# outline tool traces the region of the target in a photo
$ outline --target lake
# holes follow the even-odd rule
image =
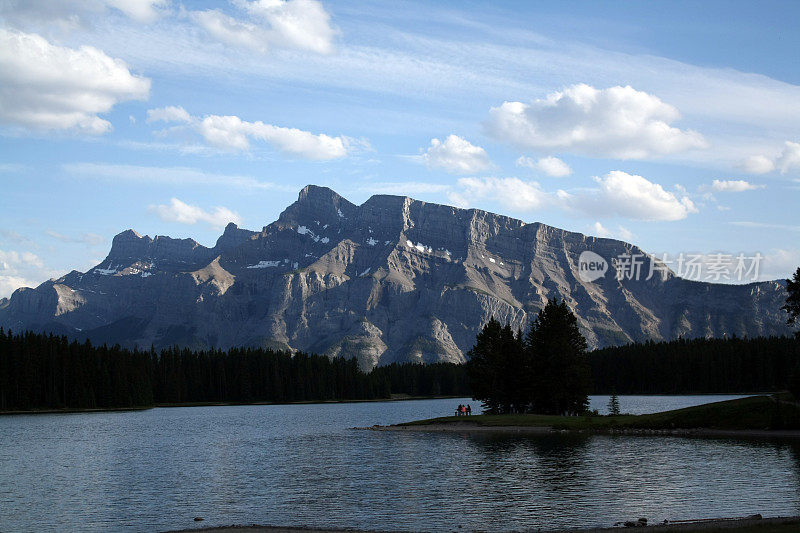
[[[285,525],[419,531],[484,530],[608,526],[622,520],[646,517],[651,521],[760,514],[765,516],[800,515],[800,443],[784,440],[628,436],[522,435],[378,432],[348,429],[451,414],[458,402],[471,403],[477,413],[478,403],[465,399],[336,404],[168,408],[126,412],[0,416],[0,531],[148,531],[235,524]],[[643,413],[727,399],[733,396],[620,396],[622,412]],[[604,410],[609,397],[592,397],[592,408]]]

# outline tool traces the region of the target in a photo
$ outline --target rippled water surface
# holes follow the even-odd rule
[[[498,530],[612,525],[616,521],[644,516],[652,520],[744,515],[759,512],[767,516],[800,514],[800,444],[788,441],[619,436],[540,436],[401,433],[352,430],[353,426],[384,424],[449,414],[462,400],[431,400],[381,403],[176,408],[131,412],[14,416],[0,417],[0,531],[80,530],[147,531],[195,527],[194,516],[205,517],[202,526],[250,523],[425,531],[464,529]],[[623,412],[648,412],[722,399],[718,397],[619,397]],[[604,409],[609,397],[595,397],[592,408]]]

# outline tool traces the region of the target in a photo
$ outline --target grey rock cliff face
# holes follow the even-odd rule
[[[762,282],[739,286],[692,282],[664,271],[649,279],[617,281],[612,265],[604,277],[588,283],[578,276],[578,256],[588,249],[609,260],[623,254],[644,253],[634,246],[617,240],[596,238],[473,209],[467,210],[394,196],[374,196],[358,207],[329,189],[308,185],[276,221],[257,233],[229,224],[212,249],[191,240],[141,236],[131,229],[115,236],[109,256],[98,266],[84,273],[76,271],[33,289],[20,289],[0,306],[0,324],[6,328],[46,330],[128,346],[161,347],[177,344],[194,348],[252,346],[295,349],[357,359],[363,369],[394,362],[463,362],[480,328],[492,316],[524,329],[549,297],[564,298],[576,314],[591,347],[598,347],[642,340],[731,335],[751,336],[787,333],[781,308],[785,296],[782,282]]]

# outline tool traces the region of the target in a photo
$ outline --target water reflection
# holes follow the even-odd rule
[[[482,460],[481,466],[503,478],[513,479],[522,484],[531,483],[541,486],[546,490],[557,494],[574,490],[576,483],[580,483],[580,474],[585,468],[585,459],[590,437],[585,435],[564,435],[528,436],[493,434],[477,434],[470,437],[469,442],[473,451],[481,454]]]
[[[0,530],[161,530],[194,527],[193,516],[204,516],[203,526],[250,523],[415,531],[465,528],[495,530],[604,526],[643,515],[653,520],[739,515],[759,512],[767,516],[797,514],[800,510],[800,443],[781,441],[578,435],[440,434],[357,431],[346,428],[447,414],[455,401],[433,401],[311,406],[267,406],[161,409],[144,412],[0,418]]]

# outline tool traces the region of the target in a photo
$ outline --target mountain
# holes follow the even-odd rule
[[[32,289],[20,288],[0,306],[0,324],[6,328],[44,330],[105,343],[159,348],[176,344],[193,348],[255,346],[302,350],[337,357],[357,357],[362,369],[401,361],[463,361],[480,328],[491,316],[523,329],[549,297],[564,298],[578,316],[581,328],[592,348],[643,340],[732,335],[751,336],[788,333],[780,307],[786,297],[783,282],[771,281],[737,285],[714,284],[684,280],[665,267],[650,278],[616,280],[614,264],[596,281],[584,281],[578,273],[578,260],[586,250],[608,260],[627,254],[645,254],[637,247],[617,240],[597,238],[474,209],[467,210],[395,196],[375,195],[358,207],[327,188],[308,185],[278,219],[257,233],[229,224],[212,249],[190,239],[142,236],[130,229],[116,236],[106,260],[84,273],[75,271]],[[646,256],[645,272],[655,260]]]

